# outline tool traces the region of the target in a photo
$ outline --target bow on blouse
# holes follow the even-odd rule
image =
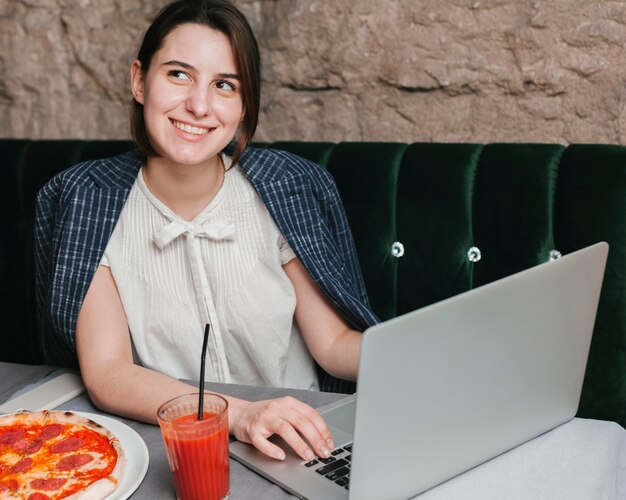
[[[162,249],[182,234],[186,234],[189,239],[205,237],[215,240],[219,240],[232,238],[235,232],[235,228],[233,224],[221,221],[210,222],[200,225],[182,220],[174,220],[155,233],[153,236],[153,240],[158,247]]]

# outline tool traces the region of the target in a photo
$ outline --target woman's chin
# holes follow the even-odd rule
[[[203,164],[207,162],[211,162],[212,160],[219,151],[215,152],[210,152],[200,153],[197,151],[191,151],[180,150],[176,151],[168,151],[161,153],[161,161],[184,166],[194,166]]]

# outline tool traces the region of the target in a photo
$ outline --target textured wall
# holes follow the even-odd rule
[[[264,98],[257,140],[501,141],[626,143],[626,1],[594,0],[239,0],[258,35],[264,59]],[[0,0],[0,137],[63,138],[127,138],[128,66],[137,50],[138,38],[152,16],[168,0]]]

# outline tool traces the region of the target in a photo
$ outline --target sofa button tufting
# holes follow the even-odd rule
[[[554,249],[550,251],[548,255],[548,259],[549,261],[553,261],[558,259],[562,257],[562,256],[561,252],[555,249]]]
[[[480,261],[482,257],[481,252],[479,248],[475,246],[473,246],[468,249],[467,253],[467,257],[470,262],[474,263]]]
[[[393,257],[399,258],[403,256],[404,254],[404,247],[402,243],[396,241],[392,244],[391,249],[391,253]]]

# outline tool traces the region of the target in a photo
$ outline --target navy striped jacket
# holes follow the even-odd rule
[[[55,176],[38,192],[35,229],[36,261],[36,293],[41,354],[47,363],[76,366],[75,327],[82,302],[140,168],[142,157],[135,151],[110,158],[81,163]],[[274,150],[248,148],[240,159],[241,169],[261,198],[283,234],[312,277],[351,327],[361,331],[379,321],[370,309],[352,237],[338,192],[331,176],[323,167],[286,152]],[[320,385],[323,390],[352,393],[355,384],[333,378],[320,369]]]

